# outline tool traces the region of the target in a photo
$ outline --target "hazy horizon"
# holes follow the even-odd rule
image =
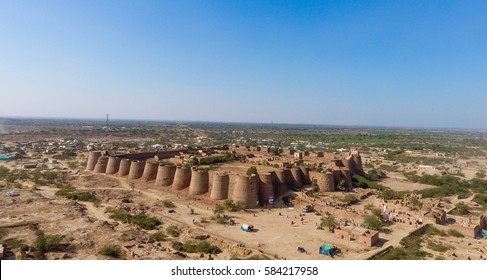
[[[2,105],[0,117],[103,119],[108,112],[111,119],[198,122],[300,124],[369,127],[487,129],[485,107],[487,102],[487,19],[483,12],[487,7],[486,1],[234,1],[50,1],[0,1],[0,98]]]
[[[450,127],[409,126],[401,126],[367,125],[341,125],[313,123],[293,123],[271,122],[261,122],[217,121],[184,120],[173,120],[151,119],[130,119],[110,118],[108,123],[118,125],[130,122],[168,123],[187,124],[216,124],[235,125],[237,126],[242,125],[271,126],[307,127],[326,128],[351,129],[357,129],[402,130],[432,130],[461,131],[486,132],[487,129],[483,128],[472,128]],[[83,124],[89,124],[84,122],[94,122],[103,126],[106,122],[106,118],[80,118],[58,117],[40,117],[18,116],[0,116],[0,127],[2,119],[15,119],[49,121],[55,120],[64,121],[72,121],[79,122]]]

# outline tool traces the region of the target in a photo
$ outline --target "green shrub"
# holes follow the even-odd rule
[[[485,194],[475,194],[472,200],[472,201],[477,203],[483,207],[487,207],[487,195]]]
[[[121,247],[117,245],[107,245],[103,247],[98,251],[99,254],[115,258],[122,258],[123,254]]]
[[[217,163],[221,163],[235,160],[236,159],[235,155],[234,155],[230,153],[226,153],[222,156],[210,156],[203,158],[199,159],[199,164],[202,165],[209,165]]]
[[[462,238],[464,237],[464,235],[456,230],[452,229],[451,229],[449,230],[448,231],[448,235],[455,237]]]
[[[447,234],[442,230],[438,229],[435,227],[431,225],[426,225],[425,228],[425,234],[429,236],[439,235],[440,236],[446,236]]]
[[[144,214],[138,214],[131,217],[131,221],[134,225],[135,224],[141,228],[146,230],[150,230],[154,229],[161,224],[160,220],[158,218],[154,217],[147,216]]]
[[[171,244],[171,246],[174,250],[181,251],[183,250],[183,243],[182,243],[178,241],[173,241]]]
[[[106,211],[110,213],[109,217],[115,220],[121,221],[125,223],[131,223],[136,225],[141,228],[146,230],[150,230],[154,229],[161,224],[160,220],[155,217],[151,217],[144,214],[133,215],[129,213],[123,209],[119,209],[107,208]]]
[[[396,248],[395,247],[388,250],[385,254],[374,257],[375,260],[420,260],[424,259],[427,255],[427,253],[423,251],[418,249],[414,249]]]
[[[358,202],[358,198],[354,195],[352,194],[348,194],[344,196],[341,200],[343,202],[350,205],[354,204]]]
[[[378,217],[374,215],[369,215],[364,218],[364,225],[368,228],[374,230],[381,230],[384,224],[384,223],[381,218]]]
[[[479,179],[473,178],[475,179],[470,180],[469,184],[473,192],[478,193],[486,193],[487,191],[487,180]]]
[[[118,220],[126,223],[130,223],[131,217],[131,216],[127,211],[123,209],[119,209],[107,208],[105,211],[110,213],[109,217],[115,220]]]
[[[247,176],[251,176],[252,175],[257,174],[257,168],[254,166],[252,166],[248,168],[247,173],[246,171]]]
[[[223,207],[227,210],[231,212],[234,212],[239,211],[245,209],[245,207],[244,203],[240,201],[235,202],[232,200],[228,199],[224,201],[224,203]]]
[[[429,240],[428,243],[428,248],[438,252],[446,252],[448,249],[449,248],[440,243],[439,242],[437,243],[431,240]]]
[[[322,224],[321,222],[322,227],[327,227],[331,233],[332,232],[333,232],[336,227],[338,226],[338,222],[336,220],[334,216],[330,215],[322,219]]]
[[[474,175],[478,178],[485,178],[486,176],[486,172],[484,170],[480,170]]]
[[[374,259],[379,260],[420,260],[425,258],[429,254],[426,252],[421,250],[421,245],[423,241],[420,236],[409,236],[401,239],[400,244],[403,248],[392,248],[384,254],[374,257]]]
[[[181,233],[180,229],[176,226],[174,225],[172,225],[166,228],[166,233],[171,236],[174,237],[179,237],[179,236]]]
[[[167,235],[160,231],[157,231],[149,236],[149,242],[153,242],[157,241],[159,242],[166,241]]]
[[[218,206],[217,204],[213,210],[213,213],[216,215],[220,215],[224,213],[225,208],[222,205],[218,204]]]
[[[222,250],[218,247],[210,244],[209,242],[205,241],[201,241],[197,243],[196,243],[192,241],[189,241],[182,244],[182,248],[179,250],[181,251],[189,253],[201,253],[214,254],[218,254],[222,252]],[[179,244],[178,247],[179,249]]]
[[[270,260],[270,258],[264,255],[254,255],[250,257],[245,260]]]
[[[91,202],[95,204],[99,204],[100,200],[93,194],[88,192],[75,192],[74,188],[70,186],[65,186],[60,189],[60,190],[56,191],[55,195],[64,197],[69,199],[81,201]]]
[[[8,235],[8,230],[6,228],[0,227],[0,240],[1,240]]]
[[[455,207],[450,213],[454,215],[467,215],[470,213],[469,208],[467,204],[463,202],[458,202],[460,203],[455,204]]]
[[[58,246],[63,239],[64,238],[60,235],[46,235],[42,234],[38,236],[37,236],[36,240],[33,242],[32,247],[36,250],[42,253],[51,251],[57,249]]]
[[[23,246],[25,241],[14,238],[9,238],[11,239],[7,239],[3,242],[8,248],[13,249],[19,248]]]
[[[174,208],[176,207],[174,203],[170,200],[167,199],[162,201],[162,205],[167,208]]]
[[[423,241],[421,237],[419,236],[409,236],[402,239],[401,239],[400,243],[403,247],[407,248],[420,249]]]

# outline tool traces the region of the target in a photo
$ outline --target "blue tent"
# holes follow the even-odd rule
[[[487,238],[487,230],[482,230],[482,236],[485,238]]]
[[[323,244],[319,249],[319,254],[327,255],[328,256],[332,256],[332,255],[336,250],[337,248],[334,246],[326,244]]]

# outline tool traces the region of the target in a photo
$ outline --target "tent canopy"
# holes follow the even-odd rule
[[[324,245],[320,246],[319,253],[322,254],[330,256],[336,251],[336,247],[328,244],[322,244]]]
[[[323,244],[320,248],[323,250],[330,250],[334,248],[332,245],[327,244]]]

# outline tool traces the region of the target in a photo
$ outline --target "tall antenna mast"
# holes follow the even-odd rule
[[[106,114],[106,127],[110,126],[109,125],[109,114]]]

